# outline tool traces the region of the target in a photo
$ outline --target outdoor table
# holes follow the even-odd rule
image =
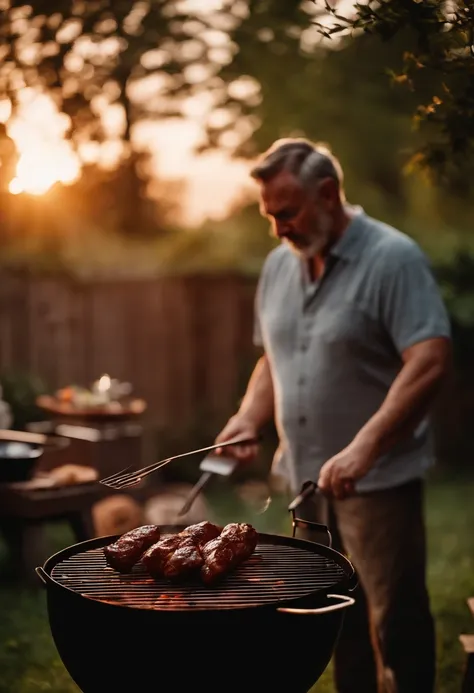
[[[53,433],[70,438],[70,445],[62,452],[56,452],[51,455],[45,455],[41,461],[39,468],[45,471],[66,463],[91,467],[97,470],[101,478],[115,473],[134,463],[140,464],[143,457],[143,451],[145,428],[141,422],[133,421],[123,421],[91,422],[76,420],[56,418],[48,421],[35,423],[28,425],[28,430],[40,433]]]
[[[15,577],[29,581],[35,578],[34,568],[42,563],[47,556],[44,552],[44,528],[47,523],[66,521],[69,525],[77,542],[85,541],[95,536],[92,518],[92,506],[104,495],[99,484],[88,483],[48,488],[42,487],[40,482],[36,488],[34,481],[11,484],[0,484],[0,530],[4,537],[9,551]]]

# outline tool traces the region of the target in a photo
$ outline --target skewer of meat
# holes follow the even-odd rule
[[[160,528],[155,525],[145,525],[130,531],[124,534],[115,542],[103,549],[107,564],[115,570],[121,573],[128,573],[140,559],[145,551],[151,546],[160,540],[161,533]]]

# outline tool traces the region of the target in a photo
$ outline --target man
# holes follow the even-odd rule
[[[317,480],[326,501],[306,503],[304,519],[328,523],[339,548],[351,557],[361,582],[356,605],[346,611],[345,625],[335,654],[335,676],[338,693],[433,693],[435,669],[434,628],[425,581],[425,533],[423,517],[423,479],[433,460],[427,412],[450,365],[450,323],[424,254],[410,238],[346,203],[340,165],[328,149],[297,139],[277,142],[251,172],[260,185],[262,212],[268,217],[281,244],[269,254],[262,271],[257,292],[255,342],[265,350],[255,368],[239,410],[216,439],[221,443],[235,436],[253,436],[274,416],[280,440],[274,466],[286,476],[294,494],[305,480]],[[244,461],[256,456],[257,447],[233,448],[234,454]]]

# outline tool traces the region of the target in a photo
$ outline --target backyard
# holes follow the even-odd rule
[[[433,479],[428,487],[427,512],[430,543],[429,581],[438,634],[438,682],[437,693],[460,693],[463,656],[458,639],[459,633],[474,631],[474,626],[466,605],[466,598],[474,593],[474,521],[473,482],[465,477],[460,479]],[[49,632],[44,594],[41,589],[35,590],[10,586],[1,586],[0,593],[0,693],[37,693],[44,690],[59,693],[78,693],[77,687],[72,683],[57,654]],[[266,515],[256,515],[252,508],[226,493],[208,499],[214,515],[223,521],[240,519],[250,521],[261,531],[288,532],[288,518],[282,505],[276,501],[271,504]],[[51,531],[51,549],[58,550],[73,541],[66,529],[59,527]],[[330,668],[314,689],[314,693],[334,693]],[[6,555],[1,553],[0,575]]]
[[[474,431],[474,234],[473,230],[474,142],[474,3],[463,0],[386,0],[382,2],[337,0],[175,0],[115,2],[0,2],[0,428],[22,431],[53,416],[37,396],[51,395],[55,411],[82,422],[73,455],[55,458],[98,468],[109,461],[114,472],[146,456],[146,464],[213,441],[240,401],[257,357],[253,342],[256,284],[269,252],[283,240],[309,260],[315,276],[339,263],[330,280],[344,277],[340,242],[356,207],[373,219],[394,227],[417,243],[432,267],[448,311],[453,333],[455,376],[442,397],[436,421],[438,454],[444,463],[428,484],[429,586],[437,629],[438,693],[460,693],[465,658],[458,635],[474,632],[474,620],[465,601],[474,595]],[[0,693],[80,693],[60,660],[50,634],[45,593],[32,569],[30,587],[11,580],[0,532]],[[214,521],[249,521],[261,532],[288,534],[290,521],[283,499],[274,498],[266,513],[259,514],[251,497],[238,492],[239,477],[232,488],[222,482],[205,493]],[[258,157],[275,141],[288,138],[307,138],[317,146],[299,143],[284,167],[299,202],[292,208],[268,205],[267,183],[248,176]],[[382,330],[362,309],[365,340],[376,334],[392,338],[388,317],[397,301],[384,276],[378,301]],[[68,525],[47,527],[48,556],[75,542]],[[416,310],[434,326],[436,321],[412,283],[404,318]],[[194,482],[176,462],[156,483]],[[125,423],[93,431],[95,411]],[[334,693],[331,664],[313,693]],[[127,397],[140,399],[144,430],[128,419],[137,412]],[[270,454],[250,471],[263,479],[272,458]],[[396,252],[390,275],[406,277]],[[372,286],[374,262],[358,286]],[[300,324],[312,335],[310,310]],[[371,383],[374,369],[366,368],[362,380]],[[312,375],[310,370],[296,374],[302,384]],[[347,402],[358,401],[347,384]],[[313,411],[309,394],[299,401]]]

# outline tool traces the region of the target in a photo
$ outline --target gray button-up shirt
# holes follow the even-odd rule
[[[275,459],[276,472],[286,476],[294,491],[307,479],[317,480],[322,465],[351,442],[355,435],[380,407],[402,366],[401,352],[416,343],[432,338],[450,336],[449,319],[426,257],[414,241],[400,232],[367,216],[361,211],[355,217],[328,257],[324,276],[315,284],[309,280],[305,263],[283,243],[270,253],[264,264],[256,295],[255,343],[264,348],[272,370],[275,399],[276,423],[281,443]],[[422,476],[434,462],[429,419],[422,422],[414,433],[381,458],[368,475],[356,485],[360,492],[388,488]]]

